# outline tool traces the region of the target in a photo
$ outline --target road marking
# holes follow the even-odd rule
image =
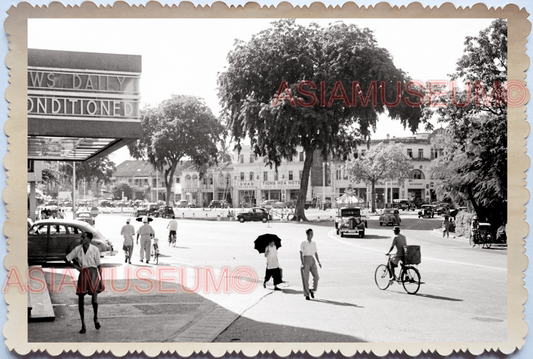
[[[478,264],[469,263],[453,261],[440,259],[429,257],[424,257],[424,260],[430,260],[445,263],[454,264],[484,268],[496,270],[507,271],[507,268],[496,267]],[[383,251],[378,249],[370,248],[363,246],[344,241],[340,239],[334,234],[336,230],[332,230],[328,233],[328,237],[338,242],[354,247],[376,252],[383,253]]]

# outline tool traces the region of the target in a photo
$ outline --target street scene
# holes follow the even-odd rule
[[[377,216],[370,216],[365,238],[336,236],[333,222],[288,223],[277,220],[270,223],[250,222],[242,224],[236,221],[192,220],[192,210],[184,213],[191,219],[179,219],[176,246],[168,244],[168,219],[157,218],[151,223],[160,241],[159,264],[139,262],[139,245],[134,247],[131,265],[124,263],[124,252],[101,259],[105,271],[115,270],[117,277],[106,281],[106,291],[99,295],[101,329],[88,328],[86,336],[71,335],[79,329],[77,302],[73,286],[65,286],[62,293],[50,293],[56,317],[53,322],[29,322],[28,341],[43,342],[84,341],[123,342],[187,342],[191,341],[240,342],[410,342],[446,340],[450,342],[503,341],[507,336],[506,313],[507,260],[505,246],[495,246],[488,250],[471,247],[465,238],[444,238],[439,230],[442,218],[420,219],[412,212],[402,213],[402,231],[410,244],[421,245],[423,262],[418,266],[423,283],[416,296],[407,294],[400,284],[394,283],[383,292],[375,285],[374,272],[378,265],[384,263],[393,237],[392,227],[380,227]],[[155,287],[148,293],[141,293],[132,288],[126,293],[113,292],[111,280],[119,290],[124,288],[125,268],[164,268],[178,267],[187,269],[189,289],[195,285],[194,269],[208,267],[219,273],[227,266],[231,270],[240,267],[250,268],[257,277],[249,279],[249,273],[242,280],[255,280],[253,292],[241,294],[232,289],[227,293],[205,293],[205,287],[194,293],[158,293],[156,275],[152,276]],[[323,268],[319,270],[320,282],[313,301],[304,301],[299,265],[299,247],[307,228],[313,229]],[[265,258],[254,249],[254,238],[263,233],[277,234],[283,240],[278,252],[284,283],[280,284],[281,291],[274,291],[272,281],[263,289]],[[96,228],[118,248],[122,246],[120,230],[127,217],[119,214],[101,214],[96,217]],[[65,269],[65,264],[52,262],[43,267],[45,273],[54,272],[56,291]],[[166,273],[162,290],[171,290],[178,286],[171,273]],[[204,212],[196,209],[196,218]]]
[[[209,19],[218,25],[219,33],[208,32],[202,19],[181,19],[157,24],[149,19],[67,20],[31,19],[28,29],[28,161],[27,262],[29,267],[28,316],[28,341],[33,343],[82,342],[120,343],[125,342],[209,342],[490,343],[506,342],[508,334],[508,299],[507,105],[507,83],[507,23],[505,19],[448,20],[450,41],[444,47],[412,48],[392,32],[406,22],[353,19],[335,21],[282,19],[265,21]],[[94,35],[82,44],[69,37]],[[171,35],[197,32],[197,38]],[[408,23],[428,26],[424,19]],[[431,53],[438,50],[443,54],[436,59]]]

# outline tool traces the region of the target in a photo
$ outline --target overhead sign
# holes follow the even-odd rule
[[[300,187],[300,181],[298,180],[289,180],[285,181],[281,180],[283,181],[261,181],[261,188],[264,189],[299,189]]]
[[[82,161],[92,157],[105,155],[139,138],[141,133],[140,118],[140,92],[141,56],[131,55],[28,49],[27,85],[28,159]]]

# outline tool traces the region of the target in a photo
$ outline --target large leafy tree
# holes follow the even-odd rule
[[[224,119],[228,125],[238,150],[242,149],[241,142],[250,140],[254,154],[268,157],[268,165],[278,167],[283,159],[290,159],[296,155],[298,146],[302,146],[305,153],[302,181],[296,207],[295,220],[305,219],[304,207],[310,171],[314,154],[318,153],[324,158],[331,156],[344,158],[361,142],[369,139],[371,129],[375,129],[379,114],[387,110],[390,117],[400,120],[403,125],[413,131],[417,129],[421,118],[420,97],[406,92],[408,76],[393,65],[392,57],[387,50],[378,46],[371,31],[342,23],[335,23],[323,28],[316,24],[306,27],[299,25],[293,20],[282,20],[272,23],[271,27],[253,36],[249,42],[237,41],[233,49],[228,55],[228,68],[218,77],[219,91]],[[411,105],[406,104],[405,99],[411,100]]]
[[[357,183],[362,182],[371,186],[372,212],[376,212],[375,199],[375,186],[378,181],[402,181],[408,178],[412,167],[410,161],[403,153],[402,145],[393,143],[387,144],[381,143],[367,151],[365,155],[349,161],[345,164],[345,168],[348,173],[351,182]]]
[[[457,62],[456,72],[451,75],[452,80],[463,81],[463,90],[454,89],[434,100],[446,105],[436,110],[440,120],[448,125],[445,132],[444,153],[438,160],[433,177],[441,180],[439,192],[459,202],[463,200],[468,200],[481,219],[490,221],[497,226],[505,221],[507,194],[507,95],[503,85],[507,79],[507,24],[505,19],[496,19],[488,28],[481,31],[477,37],[467,37],[465,43],[465,53]]]
[[[113,175],[115,171],[115,166],[114,162],[110,160],[108,156],[104,156],[93,159],[90,159],[83,162],[76,162],[75,166],[76,168],[76,185],[83,181],[88,183],[95,182],[98,187],[101,184],[107,184],[111,183]],[[71,181],[73,174],[73,162],[67,163],[60,163],[59,171],[64,174],[64,178]]]
[[[114,186],[112,190],[113,194],[113,199],[118,200],[122,199],[124,197],[123,196],[129,199],[133,199],[133,190],[129,184],[125,182],[121,182]]]
[[[217,157],[217,144],[223,131],[223,127],[202,99],[193,96],[179,95],[174,95],[157,106],[147,108],[142,111],[142,131],[141,138],[129,146],[130,154],[136,159],[146,159],[153,165],[155,169],[163,173],[166,190],[166,203],[169,204],[172,183],[176,169],[181,159],[188,158],[199,168],[208,164],[216,163]]]

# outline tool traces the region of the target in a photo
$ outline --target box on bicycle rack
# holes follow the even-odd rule
[[[420,246],[416,245],[406,245],[408,246],[404,246],[404,252],[405,264],[408,265],[420,264],[421,262],[421,255]]]

